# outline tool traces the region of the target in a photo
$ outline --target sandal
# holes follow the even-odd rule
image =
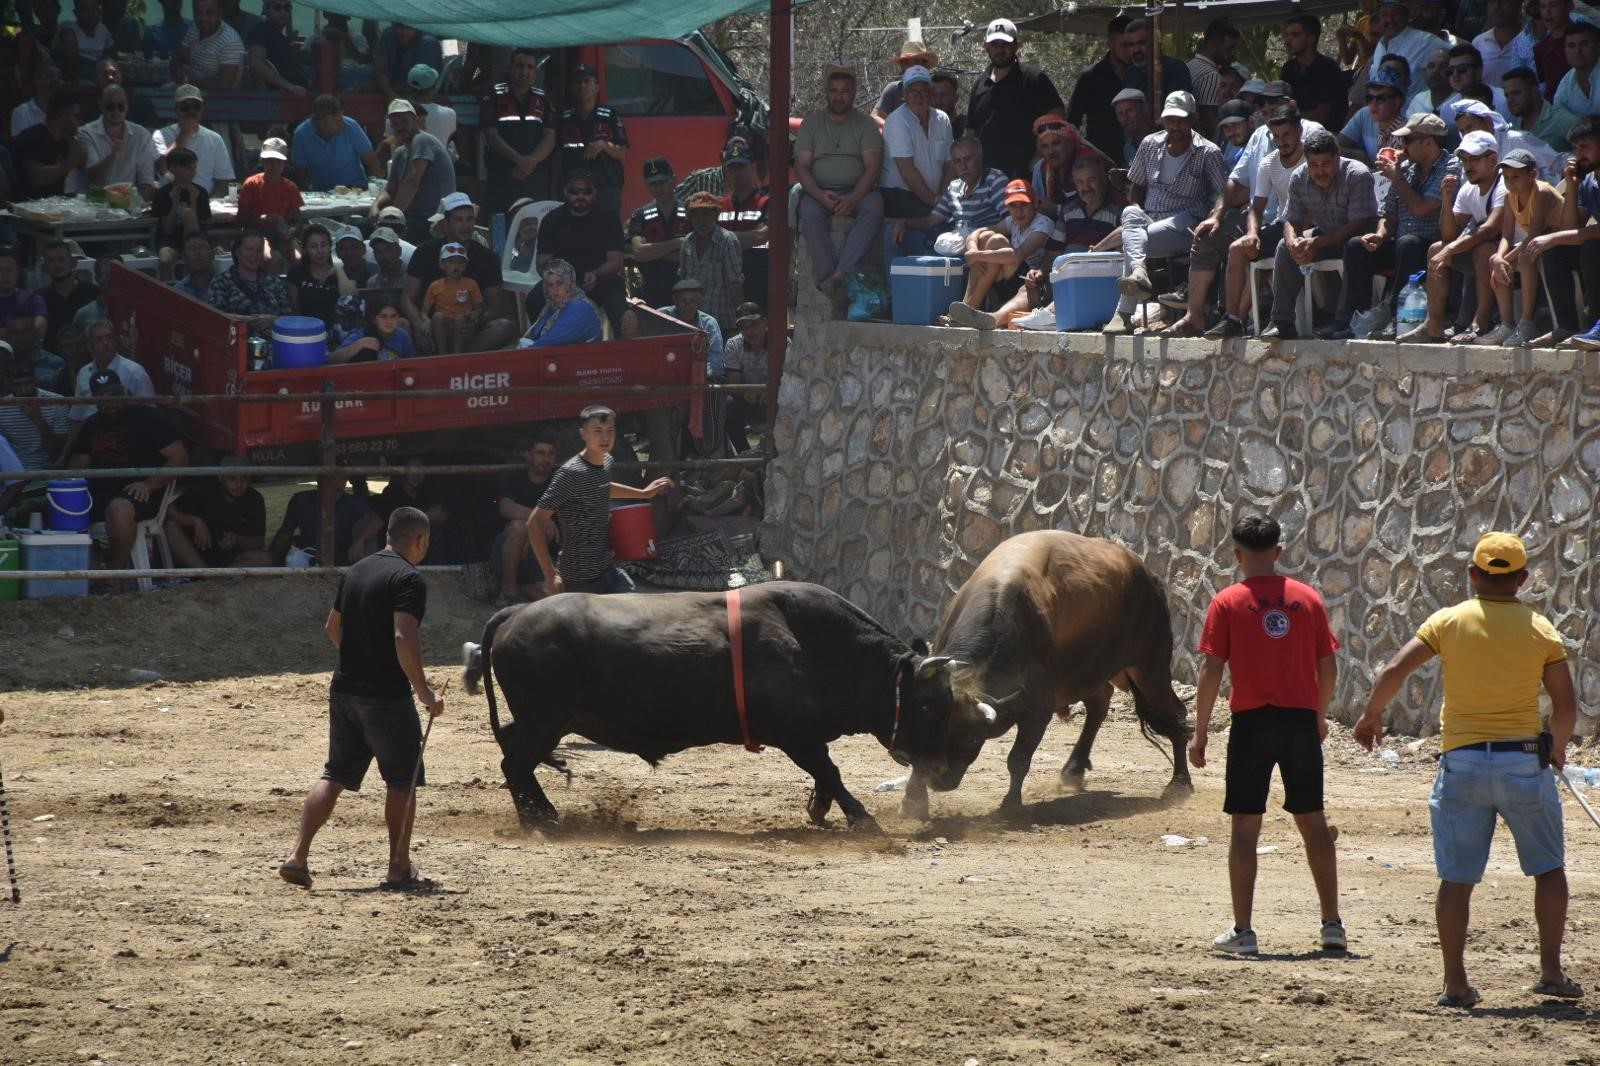
[[[1196,328],[1185,319],[1184,318],[1160,331],[1159,336],[1166,338],[1193,338],[1202,336],[1202,331]]]
[[[279,876],[286,882],[309,890],[314,883],[307,867],[294,865],[285,861],[278,869]]]
[[[1554,982],[1542,981],[1530,987],[1530,992],[1536,995],[1562,999],[1577,999],[1583,997],[1585,993],[1583,987],[1564,974],[1560,982]]]
[[[1461,996],[1452,996],[1447,993],[1441,993],[1437,1000],[1437,1004],[1442,1007],[1460,1009],[1469,1009],[1477,1005],[1481,1000],[1481,994],[1473,987],[1469,985],[1466,993]]]
[[[386,891],[409,892],[430,892],[438,888],[438,884],[431,879],[423,877],[418,867],[414,863],[405,878],[398,880],[382,880],[379,885],[380,890]]]

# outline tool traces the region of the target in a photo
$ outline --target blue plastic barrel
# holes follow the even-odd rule
[[[322,366],[328,362],[328,352],[326,326],[321,319],[302,316],[282,316],[275,321],[271,335],[273,346],[273,369],[289,369]]]
[[[86,479],[81,478],[51,480],[48,485],[47,496],[49,507],[49,529],[65,531],[80,531],[89,529],[92,503]]]

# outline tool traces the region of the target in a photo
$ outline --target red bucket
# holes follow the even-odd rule
[[[625,561],[652,560],[658,558],[655,523],[652,505],[647,502],[612,504],[609,520],[609,541],[612,554],[616,559]]]

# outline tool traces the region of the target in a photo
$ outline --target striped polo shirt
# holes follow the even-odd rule
[[[602,465],[591,464],[579,453],[560,466],[551,477],[537,506],[555,513],[561,533],[561,550],[556,566],[564,581],[575,584],[593,581],[608,573],[613,565],[609,543],[609,521],[612,457],[607,455]]]
[[[223,66],[243,67],[245,52],[243,41],[233,28],[223,22],[216,33],[202,39],[197,28],[191,25],[183,40],[182,47],[188,49],[189,60],[186,66],[186,77],[192,82],[216,77]]]
[[[953,179],[931,212],[935,219],[951,222],[958,233],[966,237],[981,227],[993,225],[1007,215],[1004,205],[1004,192],[1008,179],[1004,173],[990,167],[970,193],[961,178]]]

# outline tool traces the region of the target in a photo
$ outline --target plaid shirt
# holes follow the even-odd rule
[[[1148,136],[1141,142],[1129,170],[1128,179],[1131,184],[1146,187],[1144,211],[1154,221],[1186,213],[1201,215],[1208,213],[1224,188],[1226,174],[1220,149],[1213,143],[1198,134],[1193,136],[1193,144],[1171,184],[1159,184],[1161,162],[1166,153],[1167,134],[1163,131]]]
[[[679,260],[679,279],[693,278],[702,285],[704,294],[703,308],[724,331],[734,331],[734,316],[737,306],[732,287],[743,283],[742,252],[738,239],[728,231],[717,225],[712,231],[710,249],[703,252],[699,249],[697,237],[692,234],[684,237]]]
[[[1459,180],[1463,175],[1461,164],[1453,153],[1441,151],[1429,172],[1420,182],[1416,163],[1406,160],[1399,165],[1402,179],[1425,199],[1441,200],[1441,185],[1446,175],[1455,174]],[[1431,242],[1440,238],[1440,217],[1438,211],[1424,219],[1415,216],[1391,185],[1384,202],[1383,215],[1390,218],[1399,217],[1395,237],[1414,235]]]
[[[965,237],[984,226],[990,226],[1006,216],[1004,193],[1009,178],[998,169],[989,167],[976,186],[969,192],[965,191],[965,182],[959,178],[952,180],[933,209],[932,216],[936,219],[953,223],[955,231]]]
[[[1364,165],[1353,160],[1341,158],[1338,162],[1338,173],[1330,189],[1324,190],[1310,180],[1308,164],[1301,164],[1290,181],[1289,201],[1284,217],[1299,230],[1314,228],[1323,233],[1333,232],[1358,219],[1377,219],[1377,200],[1372,172]]]

